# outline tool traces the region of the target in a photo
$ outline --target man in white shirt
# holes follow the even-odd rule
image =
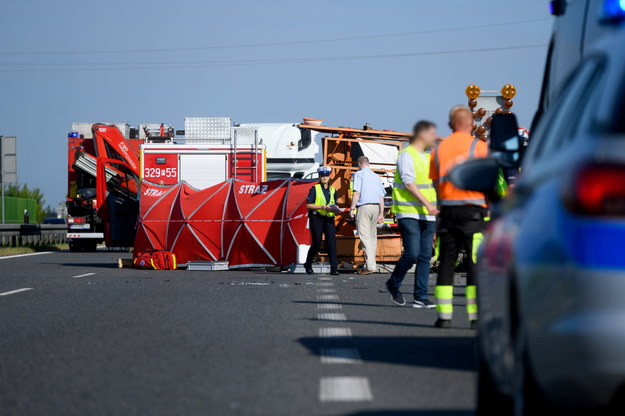
[[[358,234],[365,253],[366,261],[365,267],[358,272],[361,274],[369,274],[377,272],[376,258],[377,248],[377,224],[383,222],[384,218],[384,197],[386,193],[381,178],[374,172],[370,169],[369,159],[365,156],[359,156],[358,161],[359,169],[354,176],[353,183],[353,195],[350,213],[351,218],[355,217]]]

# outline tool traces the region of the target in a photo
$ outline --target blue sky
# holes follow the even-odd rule
[[[464,88],[473,82],[485,89],[498,89],[508,82],[518,86],[514,109],[522,125],[529,126],[539,96],[546,47],[433,55],[413,55],[423,52],[494,48],[547,44],[552,24],[546,0],[385,0],[318,0],[314,2],[287,0],[248,1],[182,0],[175,1],[111,0],[106,2],[22,0],[0,2],[0,135],[18,135],[18,173],[20,182],[43,189],[47,202],[53,205],[64,200],[66,192],[66,136],[73,121],[100,122],[164,122],[183,128],[184,116],[229,116],[238,122],[297,122],[303,117],[321,117],[326,125],[359,126],[367,122],[377,128],[408,131],[417,119],[430,119],[439,124],[441,134],[447,134],[446,116],[450,106],[466,103]],[[375,36],[389,34],[405,35],[302,44],[225,48],[183,49]],[[269,60],[270,64],[240,65],[232,61]],[[488,25],[542,19],[503,27]],[[149,50],[145,52],[85,53],[81,52]],[[439,33],[404,34],[410,32],[434,30]],[[310,58],[306,63],[292,63],[297,58]],[[439,30],[465,27],[452,32]],[[358,56],[367,59],[343,59]]]

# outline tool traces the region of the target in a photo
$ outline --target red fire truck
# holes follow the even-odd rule
[[[141,179],[162,185],[171,185],[183,180],[199,190],[231,178],[257,182],[266,180],[266,161],[264,145],[260,145],[256,134],[251,140],[237,142],[237,130],[230,127],[230,120],[226,118],[203,118],[194,120],[195,124],[207,127],[199,134],[176,138],[174,127],[163,124],[142,124],[136,129],[126,124],[86,123],[74,123],[68,137],[68,231],[67,236],[71,251],[93,251],[103,241],[107,247],[131,247],[134,243]]]

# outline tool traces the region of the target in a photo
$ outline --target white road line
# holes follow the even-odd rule
[[[359,351],[355,348],[321,348],[320,351],[321,360],[322,364],[358,364],[362,363]]]
[[[337,291],[335,289],[327,288],[320,288],[322,289],[317,289],[317,292],[324,293],[333,293]]]
[[[334,294],[330,294],[332,295],[318,295],[317,298],[319,300],[337,300],[339,299],[338,295]]]
[[[328,277],[319,277],[318,280],[323,281],[329,281],[333,279],[329,277]]]
[[[317,315],[317,319],[319,320],[336,321],[344,321],[346,320],[346,316],[344,314],[340,313],[321,313]]]
[[[368,378],[364,377],[325,377],[320,379],[320,386],[319,399],[323,402],[345,402],[368,401],[373,400]]]
[[[327,327],[325,328],[319,328],[319,337],[322,338],[347,337],[352,337],[352,332],[350,328],[334,327]]]
[[[333,303],[321,303],[317,304],[318,309],[342,309],[342,305]]]
[[[318,286],[323,286],[330,287],[334,286],[334,283],[332,282],[318,282],[314,284]]]
[[[80,278],[89,276],[97,274],[92,272],[93,273],[87,273],[79,275],[74,276],[71,278]]]
[[[0,296],[5,296],[9,295],[26,291],[32,290],[34,288],[23,288],[19,289],[6,292],[0,293]]]
[[[46,251],[48,252],[39,252],[23,254],[16,255],[2,256],[1,255],[0,260],[15,258],[31,256],[47,254],[53,253],[50,251]]]

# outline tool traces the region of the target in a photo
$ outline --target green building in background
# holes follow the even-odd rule
[[[5,223],[9,224],[14,223],[24,223],[24,211],[28,210],[30,218],[30,223],[39,223],[43,218],[36,218],[38,211],[38,205],[36,199],[30,199],[14,197],[8,197],[4,196],[4,207],[5,211],[4,216]],[[1,212],[2,206],[0,201],[0,221],[1,219]]]

